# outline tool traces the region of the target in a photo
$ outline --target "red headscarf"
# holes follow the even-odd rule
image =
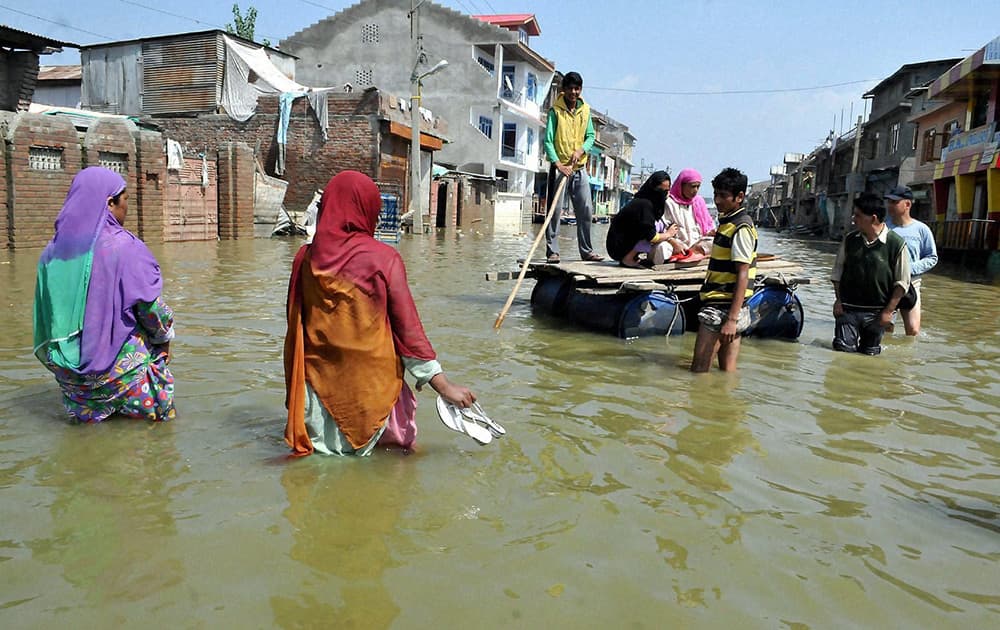
[[[683,169],[672,184],[669,193],[670,198],[679,204],[690,205],[695,219],[703,236],[715,229],[715,225],[704,200],[701,196],[696,194],[693,198],[684,198],[682,188],[686,182],[702,182],[702,177],[699,172],[694,169]]]
[[[298,456],[313,452],[304,424],[305,381],[309,383],[354,448],[364,446],[381,427],[397,399],[402,386],[402,366],[398,355],[429,361],[436,356],[422,326],[410,291],[403,262],[397,250],[373,238],[382,201],[377,187],[369,177],[356,171],[343,171],[331,179],[323,193],[313,243],[302,247],[295,258],[289,285],[288,306],[288,328],[285,343],[286,404],[289,415],[285,438]]]

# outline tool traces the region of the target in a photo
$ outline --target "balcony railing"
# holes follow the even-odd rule
[[[998,246],[998,234],[1000,234],[1000,222],[994,220],[976,219],[961,219],[928,224],[934,233],[938,249],[967,250],[995,250]]]
[[[526,190],[525,185],[516,181],[512,181],[504,179],[501,179],[496,181],[496,189],[498,193],[524,195]]]
[[[511,88],[505,86],[500,88],[500,98],[512,103],[520,107],[524,107],[525,103],[525,95],[523,89],[519,89],[515,86]]]
[[[525,153],[524,152],[505,145],[501,149],[501,158],[506,161],[515,163],[520,165],[524,165],[526,161]]]

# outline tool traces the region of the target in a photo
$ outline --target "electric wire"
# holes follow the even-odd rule
[[[595,90],[641,94],[675,96],[697,96],[766,94],[789,93],[811,91],[880,81],[882,79],[863,79],[831,84],[803,87],[739,90],[678,91],[644,90],[636,89],[604,87],[587,85],[587,90]]]
[[[28,17],[56,25],[68,29],[88,34],[100,38],[109,40],[113,38],[81,28],[76,27],[43,17],[15,9],[4,5],[0,5],[0,8]]]
[[[664,96],[705,96],[771,94],[805,92],[875,82],[881,79],[864,79],[821,85],[801,87],[738,90],[675,91],[663,90],[648,90],[587,85],[588,90]],[[120,2],[173,17],[188,20],[201,25],[225,30],[225,27],[143,4],[134,0],[119,0]],[[105,39],[111,39],[110,37],[84,29],[63,24],[59,22],[0,4],[0,8],[32,18]],[[299,0],[303,3],[332,11],[332,8],[307,0]],[[455,0],[469,12],[469,7],[461,0]],[[267,36],[277,42],[283,38],[273,36]]]

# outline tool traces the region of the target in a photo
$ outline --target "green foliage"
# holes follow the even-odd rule
[[[242,14],[238,4],[233,3],[232,10],[234,22],[226,25],[226,31],[230,33],[251,41],[256,41],[254,38],[257,10],[252,6],[248,7],[245,14]],[[265,38],[261,43],[265,46],[270,46],[270,42]]]

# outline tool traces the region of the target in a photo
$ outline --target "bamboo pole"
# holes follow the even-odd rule
[[[522,266],[515,285],[494,324],[494,329],[498,331],[506,315],[526,274],[530,261],[542,238],[544,238],[547,228],[553,216],[557,203],[561,202],[563,193],[568,177],[563,176],[562,180],[557,187],[556,192],[551,201],[550,207],[540,230]]]

